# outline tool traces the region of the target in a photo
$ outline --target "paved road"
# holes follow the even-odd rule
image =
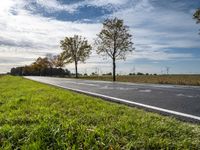
[[[198,122],[200,122],[200,87],[188,86],[165,85],[145,84],[124,83],[116,82],[117,83],[103,81],[83,80],[70,79],[50,77],[36,77],[30,76],[26,78],[40,82],[55,85],[61,87],[79,92],[85,93],[91,95],[101,97],[110,100],[118,102],[136,106],[144,108],[148,110],[154,111],[169,115],[173,115],[176,117],[187,120]]]

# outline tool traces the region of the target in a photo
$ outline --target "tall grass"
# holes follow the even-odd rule
[[[198,149],[200,146],[200,126],[188,123],[184,123],[175,119],[168,117],[164,117],[157,114],[147,112],[138,109],[103,101],[103,100],[67,91],[66,90],[38,83],[19,77],[4,76],[0,78],[0,149],[85,149],[141,149]]]

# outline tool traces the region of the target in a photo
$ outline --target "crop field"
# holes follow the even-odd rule
[[[134,108],[105,101],[104,100],[72,92],[59,88],[39,83],[25,79],[21,77],[5,76],[0,76],[0,149],[69,149],[103,149],[107,150],[120,149],[198,149],[200,146],[200,125],[179,121],[171,117],[167,117]]]
[[[141,83],[145,83],[162,84],[168,84],[185,85],[189,85],[200,86],[200,75],[134,75],[130,76],[126,75],[128,76],[118,76],[116,77],[117,81],[126,82]],[[84,79],[95,80],[99,80],[112,81],[112,76],[84,76],[80,78]]]

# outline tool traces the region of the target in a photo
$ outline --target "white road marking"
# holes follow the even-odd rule
[[[124,99],[113,97],[101,94],[85,91],[77,89],[65,87],[64,86],[56,85],[57,86],[62,88],[67,89],[78,92],[87,94],[103,98],[110,99],[112,102],[112,100],[118,102],[122,102],[126,104],[130,104],[142,107],[151,109],[167,113],[174,115],[175,115],[188,118],[194,119],[200,121],[200,117],[188,114],[175,111],[161,108],[149,105],[144,104],[131,101]]]
[[[136,83],[124,82],[114,81],[116,82],[109,81],[93,80],[77,79],[64,78],[55,77],[41,77],[41,76],[38,78],[50,78],[48,79],[54,78],[55,80],[55,78],[63,81],[63,79],[65,80],[72,81],[72,80],[77,81],[81,81],[93,83],[102,83],[117,84],[127,85],[131,85],[136,86],[134,85],[141,86],[146,86],[144,87],[148,86],[158,88],[173,88],[177,89],[175,88],[182,89],[196,89],[200,90],[200,87],[199,86],[185,85],[181,85],[165,84],[160,84],[144,83]],[[30,78],[33,76],[26,77],[28,76],[23,76],[26,78]]]
[[[179,116],[193,119],[200,121],[200,117],[188,114],[175,111],[161,108],[149,105],[144,104],[131,101],[124,99],[113,97],[101,94],[85,91],[77,89],[67,87],[55,84],[52,84],[52,85],[60,87],[66,89],[78,92],[87,94],[99,97],[108,99],[112,101],[118,102],[122,102],[126,104],[129,104],[142,107],[151,109],[163,112],[170,114]]]
[[[104,86],[99,89],[106,89],[117,90],[115,89],[120,90],[137,90],[139,88],[134,88],[130,87],[132,88],[129,88],[125,87],[127,88],[123,87],[111,86]]]
[[[46,82],[39,80],[34,80],[37,81],[43,83],[49,84],[52,85],[66,89],[71,90],[73,91],[82,93],[98,97],[107,99],[111,101],[118,102],[130,105],[133,105],[141,107],[150,109],[166,113],[173,115],[174,115],[187,118],[200,121],[200,117],[198,116],[193,115],[184,113],[171,110],[158,107],[144,104],[136,102],[131,101],[129,100],[118,98],[105,95],[97,93],[90,92],[77,89],[67,87],[59,85],[55,83],[51,82]],[[28,78],[26,79],[30,79],[32,78]],[[33,80],[35,79],[31,79]]]
[[[81,85],[85,85],[98,87],[99,85],[96,84],[84,83],[77,82],[67,81],[67,83],[77,84]]]
[[[148,86],[158,88],[173,88],[178,89],[176,88],[181,89],[192,89],[192,88],[196,89],[200,89],[200,87],[198,86],[187,85],[183,85],[167,84],[161,84],[145,83],[136,83],[126,82],[114,81],[116,82],[109,81],[93,80],[77,79],[73,79],[76,80],[77,80],[89,82],[102,83],[117,84],[127,85],[140,86]],[[67,80],[72,80],[70,79],[69,79]]]
[[[200,95],[187,95],[180,93],[181,94],[176,94],[176,96],[181,97],[193,98],[197,98],[200,97]]]
[[[139,92],[149,93],[153,90],[147,89],[143,90],[139,90]]]
[[[183,96],[185,95],[181,93],[179,94],[175,94],[178,96]]]

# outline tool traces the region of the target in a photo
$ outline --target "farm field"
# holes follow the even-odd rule
[[[79,94],[62,89],[28,80],[21,77],[5,76],[0,76],[0,149],[84,149],[198,149],[200,145],[200,127],[198,124],[194,124],[182,122],[170,117],[163,116],[138,109],[105,101],[101,99]]]
[[[125,76],[118,76],[116,77],[117,81],[124,82],[141,83],[145,83],[162,84],[167,84],[184,85],[189,85],[200,86],[200,75],[136,75],[128,76],[123,75]],[[84,76],[80,78],[82,79],[93,80],[97,80],[112,81],[112,76]]]

